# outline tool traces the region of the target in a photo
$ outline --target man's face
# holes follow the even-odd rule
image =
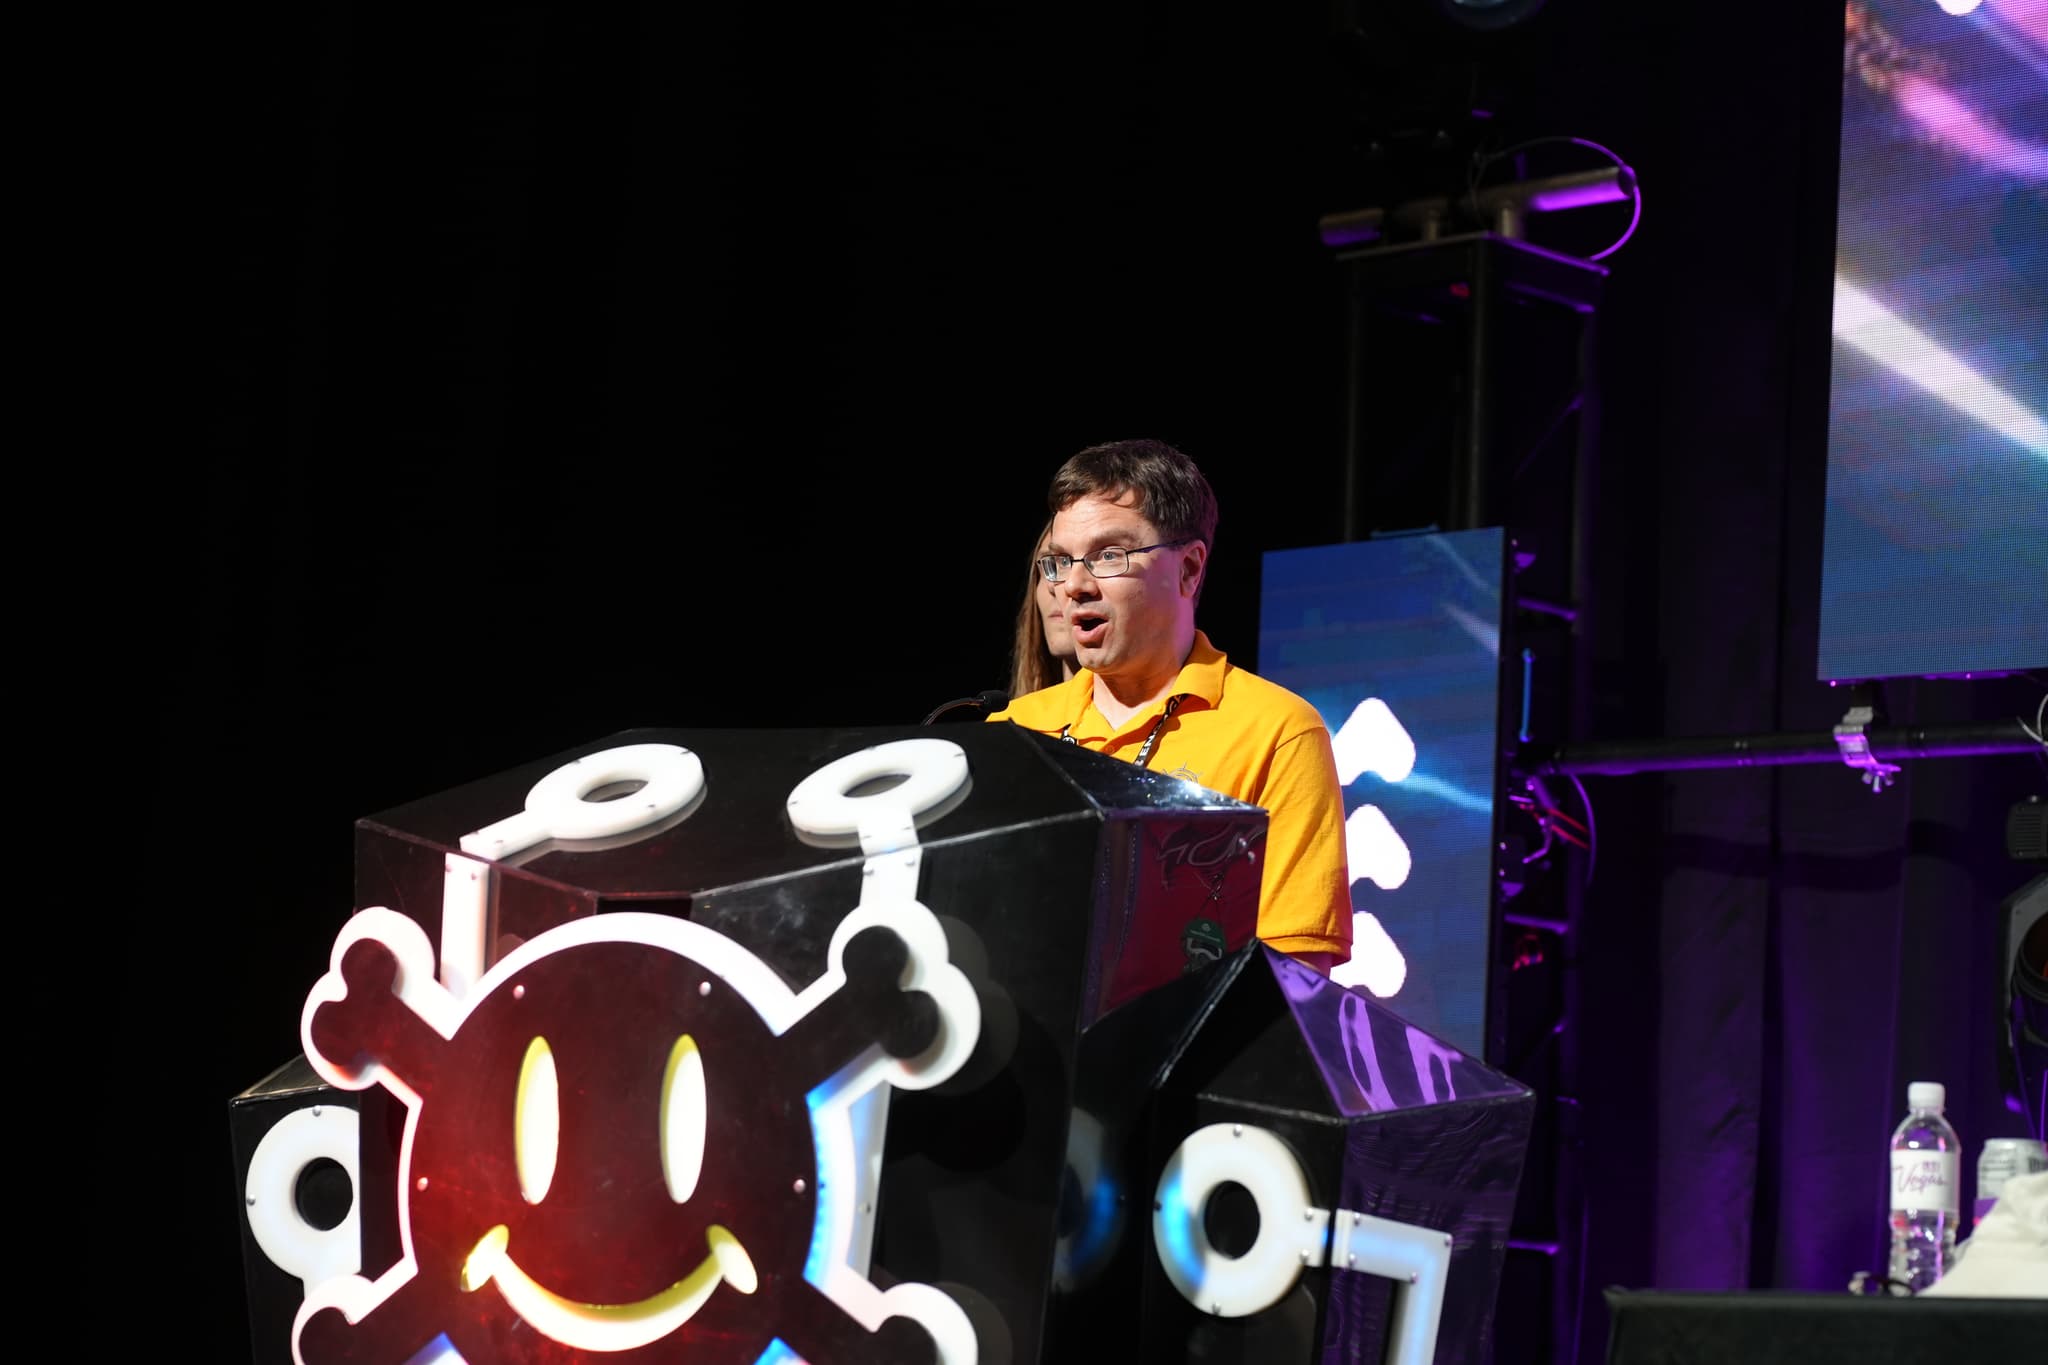
[[[1206,549],[1197,540],[1180,547],[1163,547],[1132,556],[1126,574],[1099,580],[1078,561],[1056,589],[1061,597],[1078,664],[1103,677],[1142,679],[1176,670],[1180,663],[1178,638],[1183,620],[1192,627],[1194,594]],[[1049,552],[1081,559],[1112,545],[1130,549],[1154,544],[1165,538],[1149,519],[1134,509],[1137,494],[1128,491],[1116,498],[1092,493],[1055,514],[1048,543]]]

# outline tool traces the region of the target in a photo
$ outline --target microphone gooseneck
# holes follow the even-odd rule
[[[1007,692],[997,689],[987,689],[968,697],[959,698],[943,703],[925,716],[921,724],[929,725],[952,712],[971,708],[985,716],[1001,710],[1012,700]]]

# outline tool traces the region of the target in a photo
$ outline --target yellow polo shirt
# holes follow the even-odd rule
[[[1344,841],[1342,800],[1328,732],[1319,714],[1303,698],[1231,664],[1198,630],[1192,650],[1169,693],[1186,697],[1162,731],[1147,767],[1266,809],[1269,819],[1262,860],[1258,937],[1280,952],[1330,952],[1339,963],[1350,957],[1352,913]],[[1072,739],[1090,749],[1133,762],[1165,708],[1162,700],[1113,728],[1093,704],[1094,675],[1083,668],[1066,682],[1019,697],[990,720],[1006,720],[1056,738],[1066,726]]]

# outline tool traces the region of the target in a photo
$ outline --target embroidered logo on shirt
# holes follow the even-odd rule
[[[1226,945],[1226,940],[1221,926],[1211,920],[1199,917],[1189,921],[1183,931],[1182,942],[1185,956],[1184,971],[1190,973],[1222,958]]]

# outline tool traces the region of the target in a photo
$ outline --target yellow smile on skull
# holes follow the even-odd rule
[[[689,1275],[659,1293],[627,1305],[598,1305],[579,1303],[553,1293],[527,1276],[508,1255],[509,1231],[502,1223],[486,1232],[464,1262],[461,1283],[467,1293],[494,1281],[507,1304],[538,1331],[573,1348],[595,1351],[624,1351],[650,1344],[687,1323],[722,1281],[744,1294],[754,1293],[758,1282],[753,1264],[738,1240],[722,1226],[714,1225],[707,1229],[708,1255]]]

